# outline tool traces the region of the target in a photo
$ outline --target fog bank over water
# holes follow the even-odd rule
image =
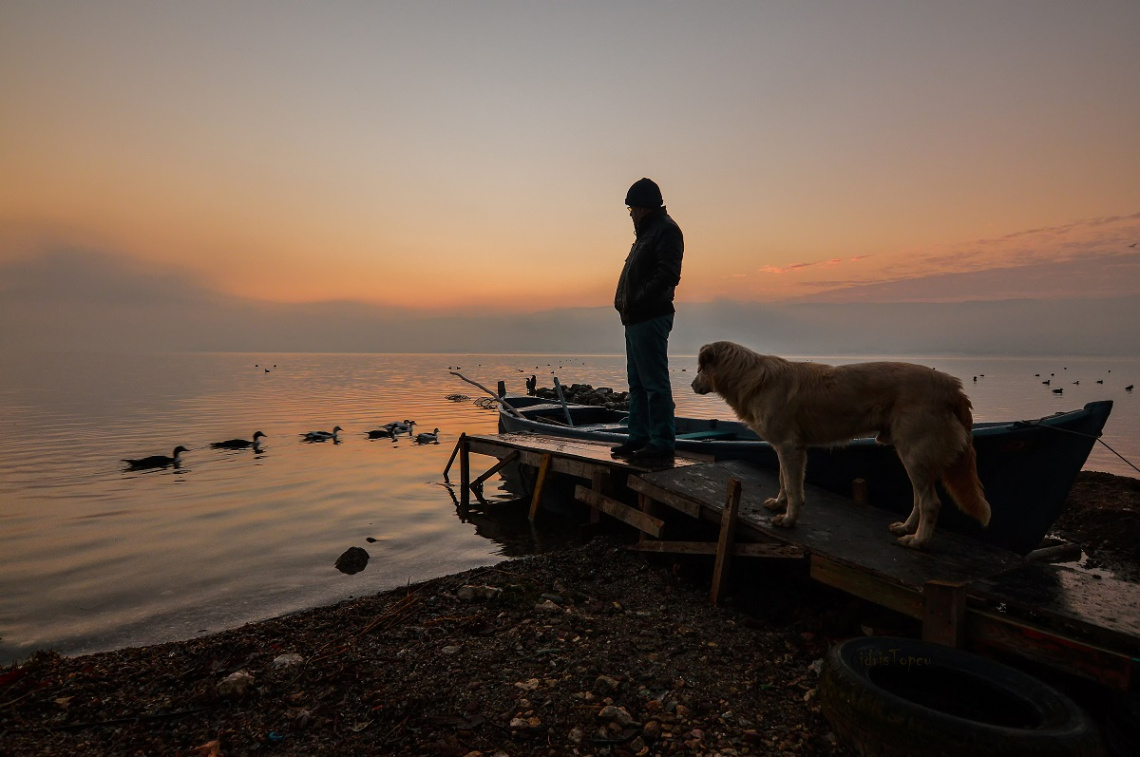
[[[0,350],[119,351],[378,352],[617,354],[623,352],[622,328],[610,307],[576,308],[521,314],[478,312],[434,316],[401,309],[354,302],[294,304],[271,303],[223,294],[201,282],[169,270],[136,265],[114,256],[85,252],[59,252],[0,266]],[[728,338],[769,353],[796,355],[908,355],[941,354],[1018,355],[1140,355],[1140,295],[1101,298],[1007,299],[965,302],[852,302],[748,303],[736,302],[680,303],[670,351],[692,355],[705,342]]]

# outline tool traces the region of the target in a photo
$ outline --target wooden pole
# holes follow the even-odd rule
[[[460,441],[457,442],[445,467],[443,473],[443,477],[446,482],[450,483],[449,472],[454,461],[461,448],[463,435],[461,434]]]
[[[574,423],[570,413],[558,378],[555,376],[553,380],[554,386],[566,418],[567,424],[573,427]]]
[[[500,460],[491,468],[474,480],[471,485],[474,488],[478,488],[488,479],[505,467],[519,458],[520,454],[518,450],[513,450],[507,456]]]
[[[465,434],[461,434],[459,441],[460,457],[460,502],[463,512],[466,513],[470,505],[470,455],[468,439]]]
[[[543,454],[538,472],[530,509],[528,517],[529,522],[533,524],[536,518],[538,509],[540,505],[544,483],[553,459],[553,455],[548,452]]]
[[[604,471],[596,471],[591,478],[591,486],[592,490],[604,496],[609,496],[611,492],[611,488],[609,484],[609,474]],[[592,524],[599,524],[601,519],[599,510],[592,507],[589,512],[589,522]]]
[[[499,401],[500,406],[504,408],[507,412],[518,417],[522,417],[521,413],[507,402],[505,399],[481,384],[468,378],[457,372],[451,370],[450,374],[456,376],[467,383],[471,384],[481,389],[485,392]]]
[[[644,514],[653,517],[653,501],[646,493],[638,493],[638,498],[639,508]],[[639,534],[638,544],[643,545],[647,541],[645,533],[642,530]]]
[[[923,590],[922,640],[957,648],[961,646],[964,636],[964,627],[967,609],[965,584],[934,580],[925,582]]]
[[[721,528],[718,542],[710,596],[710,601],[714,604],[719,604],[727,581],[729,563],[733,550],[736,525],[741,495],[741,481],[734,477],[729,480],[726,495],[726,502],[722,515]]]

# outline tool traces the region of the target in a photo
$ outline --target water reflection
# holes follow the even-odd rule
[[[450,495],[459,523],[474,525],[476,535],[500,545],[504,556],[513,557],[548,552],[578,541],[582,536],[582,520],[573,514],[544,511],[536,523],[530,523],[528,517],[531,500],[529,496],[516,496],[509,491],[487,498],[481,486],[475,489],[476,503],[464,508],[450,483],[442,485]]]

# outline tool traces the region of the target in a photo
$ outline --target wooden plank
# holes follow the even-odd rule
[[[443,471],[443,477],[445,482],[450,482],[449,475],[450,470],[463,444],[463,434],[461,434],[461,438],[457,442],[453,450]]]
[[[957,648],[961,646],[964,634],[966,609],[966,593],[964,584],[938,581],[930,581],[924,586],[923,598],[922,640]]]
[[[505,467],[519,458],[518,450],[512,452],[502,459],[483,474],[474,480],[471,485],[475,487],[482,485],[487,480]]]
[[[714,542],[690,541],[647,540],[625,547],[633,551],[655,553],[713,555],[717,553],[718,544]],[[804,559],[805,553],[795,546],[770,543],[746,543],[738,542],[733,545],[731,554],[735,557],[748,557],[774,559]]]
[[[638,509],[643,513],[649,516],[654,516],[654,501],[649,497],[642,493],[637,493]],[[644,532],[639,532],[638,539],[638,543],[643,544],[650,541]],[[591,509],[592,514],[597,511]]]
[[[829,559],[821,555],[811,553],[810,577],[825,584],[914,618],[922,618],[922,596],[915,588],[884,580],[875,575]]]
[[[966,633],[970,645],[999,650],[1088,679],[1122,692],[1134,691],[1140,682],[1140,661],[1129,656],[1035,628],[998,613],[971,607],[967,610]]]
[[[1066,637],[1087,642],[1098,647],[1117,650],[1140,659],[1140,585],[1051,564],[1033,563],[1001,575],[970,582],[968,588],[972,606],[986,605],[990,609],[1001,608],[1005,616],[1044,630],[1050,630]]]
[[[543,457],[539,467],[534,491],[528,516],[528,520],[534,524],[541,501],[542,492],[549,469],[553,458],[551,453],[546,453]]]
[[[719,604],[726,584],[734,544],[737,519],[741,497],[741,483],[739,479],[733,478],[728,482],[722,519],[710,592],[710,600],[714,605]]]
[[[664,521],[653,517],[583,486],[578,484],[575,489],[575,499],[585,503],[654,537],[660,537],[663,531]]]
[[[607,471],[598,471],[593,474],[591,478],[591,489],[600,495],[608,497],[612,494],[612,488],[610,484],[610,478]],[[590,508],[589,512],[591,525],[600,523],[601,517],[600,511],[594,508]]]
[[[719,513],[723,506],[724,487],[730,478],[740,478],[743,487],[740,508],[741,527],[747,525],[770,539],[798,545],[814,555],[823,555],[889,581],[910,586],[916,593],[929,580],[966,582],[1003,573],[1025,564],[1024,559],[1010,552],[959,534],[940,530],[926,549],[918,550],[901,547],[887,526],[898,519],[896,515],[876,508],[855,506],[850,499],[813,486],[805,486],[805,508],[794,528],[783,528],[772,525],[773,513],[763,506],[763,501],[780,490],[777,471],[740,461],[726,461],[646,474],[642,476],[649,483],[684,494],[699,502],[704,509]]]
[[[774,559],[790,559],[801,560],[808,555],[801,549],[793,545],[764,542],[752,542],[746,543],[736,542],[731,553],[735,556],[739,556]]]
[[[693,518],[701,517],[701,504],[697,501],[651,483],[640,476],[630,476],[626,483],[631,490],[647,496],[658,502],[668,506]]]
[[[557,456],[604,464],[611,468],[633,471],[646,471],[644,467],[635,465],[626,459],[614,458],[609,451],[612,443],[525,433],[511,433],[494,435],[471,435],[472,451],[499,457],[504,449],[514,449],[539,454],[550,452]],[[674,458],[672,469],[701,464],[706,464],[711,460],[710,456],[680,452]]]
[[[552,457],[551,472],[570,475],[589,480],[595,471],[618,467],[607,462],[560,456],[557,450],[545,451],[538,451],[492,443],[474,437],[470,442],[471,452],[496,457],[502,457],[513,451],[518,453],[518,463],[538,468],[548,454]]]
[[[1067,562],[1080,560],[1082,553],[1082,548],[1080,544],[1069,542],[1064,542],[1047,547],[1036,549],[1025,555],[1027,562]]]

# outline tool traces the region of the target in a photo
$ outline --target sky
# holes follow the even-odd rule
[[[1024,300],[1140,301],[1140,2],[1035,0],[724,2],[176,2],[4,0],[0,13],[0,336],[16,331],[63,290],[91,300],[85,318],[109,317],[108,290],[143,319],[167,282],[249,307],[311,309],[338,303],[407,319],[489,317],[611,307],[614,286],[634,234],[623,201],[627,187],[644,175],[656,180],[687,244],[677,307],[695,312],[716,303],[778,308],[817,304],[887,307]],[[77,269],[117,280],[96,293],[75,279]]]

